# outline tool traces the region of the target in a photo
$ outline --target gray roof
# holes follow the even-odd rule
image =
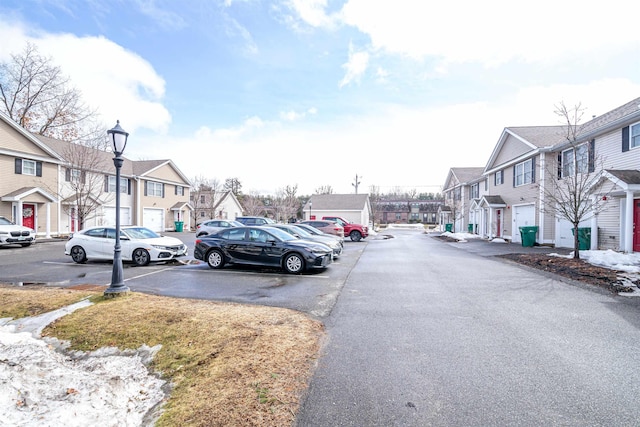
[[[312,206],[313,210],[363,210],[366,206],[369,195],[367,194],[316,194],[311,196],[310,200],[306,203],[312,202]]]
[[[640,184],[640,171],[636,170],[607,170],[605,171],[617,178],[621,181],[627,184]]]
[[[528,142],[539,148],[550,147],[565,140],[566,132],[566,126],[524,126],[522,127],[506,127],[507,130],[517,135]]]
[[[451,167],[451,172],[458,180],[462,184],[470,182],[481,178],[485,167]]]
[[[483,199],[490,205],[506,205],[506,204],[500,195],[486,195],[481,198]]]
[[[640,114],[640,98],[635,98],[635,99],[623,105],[600,116],[598,116],[580,126],[579,134],[582,135],[587,134],[601,128],[603,128],[612,123],[623,120],[627,117],[633,117]]]

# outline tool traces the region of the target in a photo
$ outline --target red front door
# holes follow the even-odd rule
[[[634,203],[633,238],[633,252],[640,252],[640,199],[634,199]]]
[[[35,205],[31,204],[22,204],[22,225],[30,228],[35,229]]]

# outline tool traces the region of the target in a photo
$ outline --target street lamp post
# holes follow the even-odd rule
[[[123,273],[123,268],[121,252],[120,233],[120,172],[123,162],[122,154],[125,148],[129,134],[120,127],[118,119],[115,127],[107,131],[113,147],[113,151],[115,156],[113,160],[116,170],[116,230],[114,252],[113,266],[111,284],[104,292],[104,296],[113,297],[121,295],[131,290],[124,284]]]
[[[312,202],[309,202],[309,220],[313,219],[311,217]]]

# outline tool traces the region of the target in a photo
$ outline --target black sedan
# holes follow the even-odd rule
[[[297,238],[279,229],[267,226],[258,226],[254,227],[237,227],[226,229],[214,234],[200,237],[195,242],[194,258],[206,261],[211,268],[218,269],[227,264],[242,264],[277,267],[294,274],[315,268],[324,269],[332,262],[332,250],[324,244]]]

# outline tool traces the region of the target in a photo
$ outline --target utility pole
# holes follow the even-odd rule
[[[358,177],[357,173],[355,177],[355,182],[351,185],[355,187],[355,194],[358,194],[358,187],[360,183],[360,182],[359,178],[363,178],[362,177]]]

